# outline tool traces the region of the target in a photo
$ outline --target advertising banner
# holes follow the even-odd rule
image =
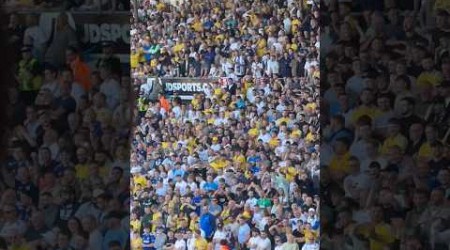
[[[113,13],[103,12],[81,11],[79,12],[66,12],[70,26],[75,30],[78,35],[80,46],[83,51],[85,61],[95,61],[102,53],[102,42],[114,42],[115,52],[123,64],[129,64],[130,44],[130,12],[111,12]],[[58,16],[61,12],[44,12],[42,13],[30,11],[18,12],[20,19],[25,20],[25,16],[29,14],[35,14],[39,15],[39,25],[47,37],[47,39],[51,39],[52,35],[55,31]]]
[[[86,49],[91,49],[95,52],[101,52],[97,50],[101,47],[101,43],[105,41],[112,42],[115,44],[116,53],[129,55],[130,47],[130,33],[129,14],[122,13],[106,14],[92,14],[87,12],[85,13],[72,13],[72,16],[77,27],[76,28],[77,32],[82,38],[81,42],[84,44]]]
[[[161,85],[166,96],[171,97],[177,95],[183,100],[192,100],[194,94],[204,93],[206,88],[209,86],[212,87],[217,83],[219,79],[215,78],[160,78]]]

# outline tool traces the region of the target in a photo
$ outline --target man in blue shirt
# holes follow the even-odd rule
[[[115,212],[111,212],[108,216],[108,229],[105,234],[103,242],[103,248],[104,250],[108,250],[109,248],[109,243],[113,241],[115,241],[120,242],[120,243],[123,249],[124,248],[127,242],[129,235],[122,227],[121,222],[121,216],[119,213]]]
[[[207,176],[207,180],[203,186],[202,189],[208,192],[211,191],[216,191],[218,188],[218,184],[214,182],[212,177],[213,176],[209,175]]]
[[[241,218],[238,218],[239,225],[238,232],[238,241],[240,248],[246,249],[246,244],[250,237],[251,229],[247,222],[244,218],[240,217]]]
[[[202,213],[200,218],[199,221],[199,226],[202,233],[202,237],[209,240],[213,236],[216,226],[216,217],[209,212],[208,210],[209,210],[207,206],[202,207]]]
[[[154,246],[155,240],[156,239],[154,235],[155,234],[150,233],[149,227],[148,226],[144,228],[144,231],[142,235],[142,244],[143,250],[155,250]]]

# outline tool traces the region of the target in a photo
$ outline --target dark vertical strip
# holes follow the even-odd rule
[[[447,249],[450,243],[447,211],[450,204],[450,157],[449,153],[450,95],[450,42],[449,1],[368,1],[324,1],[321,10],[321,99],[322,142],[321,149],[321,203],[322,249],[372,249]]]

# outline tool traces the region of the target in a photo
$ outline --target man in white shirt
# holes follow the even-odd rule
[[[230,38],[230,50],[239,50],[241,46],[240,41],[238,40],[235,41],[235,38]]]
[[[262,77],[262,72],[264,67],[262,62],[260,61],[258,56],[256,56],[255,55],[254,60],[251,65],[252,76],[258,78]]]
[[[268,143],[270,140],[271,136],[268,130],[266,129],[268,128],[263,128],[258,138],[257,137],[258,141],[260,138],[264,143]]]
[[[220,221],[217,225],[217,228],[214,234],[213,239],[214,246],[214,250],[220,250],[221,247],[220,242],[220,241],[225,239],[226,240],[228,236],[226,231],[225,231],[223,227],[223,223],[221,222]]]
[[[254,193],[253,191],[249,191],[248,194],[248,198],[245,203],[245,205],[247,205],[251,207],[252,208],[256,206],[258,199],[254,197]]]
[[[220,75],[220,71],[218,67],[217,68],[215,64],[212,64],[210,68],[209,75],[211,77],[219,77]]]
[[[226,74],[224,75],[228,76],[233,68],[233,66],[229,60],[225,58],[223,58],[221,59],[222,71]]]
[[[253,104],[254,102],[255,104],[256,99],[255,95],[256,93],[256,89],[252,86],[247,89],[246,96],[248,101]]]
[[[287,34],[290,34],[291,28],[291,20],[288,14],[285,14],[285,19],[284,17],[283,23],[284,29]]]
[[[175,243],[174,248],[176,250],[185,250],[186,248],[186,242],[182,236],[181,233],[177,232],[175,234],[175,238],[177,239]]]
[[[248,241],[247,246],[249,249],[250,250],[257,250],[257,243],[260,237],[259,238],[259,233],[255,228],[252,232],[252,235]]]
[[[180,193],[182,196],[186,195],[188,183],[187,185],[186,181],[180,176],[178,175],[175,177],[176,179],[175,189],[178,189]]]
[[[100,87],[100,92],[102,92],[106,97],[106,101],[107,105],[110,110],[114,110],[117,106],[119,104],[120,96],[120,91],[121,87],[118,81],[114,78],[113,78],[111,66],[106,64],[102,66],[101,65],[100,72],[101,77],[103,80],[103,82]]]
[[[177,119],[181,118],[182,111],[181,110],[180,106],[177,104],[175,104],[172,109],[172,111],[175,115],[176,120]]]
[[[369,177],[364,173],[361,172],[360,166],[360,162],[358,158],[354,156],[352,156],[349,160],[350,174],[346,177],[345,178],[343,184],[344,186],[345,196],[350,198],[357,199],[359,198],[359,196],[364,189],[368,189],[368,183],[370,183]]]
[[[268,61],[267,62],[266,70],[266,74],[270,76],[277,74],[279,74],[279,64],[275,57],[276,56],[271,55]]]
[[[260,233],[260,237],[258,238],[256,243],[257,247],[256,249],[259,250],[271,250],[271,242],[269,238],[267,237],[267,233],[265,231],[261,231]]]
[[[31,14],[26,17],[26,21],[28,28],[25,30],[23,39],[23,43],[25,46],[29,46],[33,48],[32,50],[34,56],[40,61],[42,61],[45,53],[46,41],[47,43],[48,38],[42,27],[38,25],[38,20],[36,15],[35,14]]]
[[[216,152],[220,151],[221,149],[221,145],[218,140],[218,138],[214,137],[212,141],[211,149]]]
[[[140,90],[144,96],[144,97],[148,97],[152,92],[154,84],[155,78],[148,78],[146,82],[145,83],[141,85]]]
[[[307,239],[306,240],[306,241],[301,250],[319,250],[319,246],[320,247],[318,243],[314,240],[314,236],[312,235]]]
[[[187,250],[195,250],[195,240],[196,242],[195,236],[192,232],[188,232],[186,236],[185,234],[185,238],[187,238]]]
[[[86,93],[83,87],[78,82],[74,82],[74,78],[72,70],[69,68],[65,68],[61,70],[60,74],[63,81],[66,81],[70,83],[71,85],[71,93],[70,95],[75,99],[77,106],[78,106],[81,101],[82,98]]]
[[[245,73],[245,62],[244,58],[239,51],[236,51],[236,56],[234,61],[235,65],[235,72],[237,76],[242,77]]]
[[[51,66],[47,66],[44,71],[44,82],[41,88],[41,90],[46,89],[50,91],[54,98],[56,98],[60,96],[60,85],[58,81],[57,80],[57,69]]]

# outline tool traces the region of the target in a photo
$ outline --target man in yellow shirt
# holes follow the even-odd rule
[[[139,65],[139,60],[142,54],[140,49],[138,50],[137,50],[133,48],[131,51],[130,56],[130,67],[133,69],[137,68]]]
[[[381,153],[386,155],[390,148],[395,146],[399,147],[402,151],[403,152],[405,151],[408,144],[408,141],[405,136],[404,136],[400,133],[401,125],[398,120],[394,118],[389,121],[388,134],[387,138],[385,139],[381,148]]]
[[[208,242],[201,236],[201,234],[200,230],[196,230],[195,233],[195,243],[194,241],[195,249],[198,250],[207,250],[208,246]]]
[[[371,210],[371,216],[372,220],[370,224],[366,225],[366,230],[365,235],[368,239],[370,243],[370,250],[382,250],[386,249],[390,247],[393,242],[394,244],[395,238],[391,226],[383,221],[384,216],[382,208],[378,206],[374,206]]]
[[[349,146],[350,142],[345,138],[338,138],[333,146],[334,154],[329,165],[331,172],[335,174],[337,178],[338,177],[342,177],[347,174],[348,174],[350,170],[349,165],[349,160],[351,156],[349,150]]]
[[[82,180],[84,180],[88,178],[89,176],[89,166],[90,166],[89,162],[90,162],[87,150],[85,148],[81,147],[77,149],[76,153],[78,164],[75,165],[76,175],[77,179]]]
[[[275,148],[280,144],[280,140],[277,136],[277,135],[276,131],[272,131],[271,133],[271,137],[268,143],[271,148]]]
[[[436,127],[431,125],[427,125],[425,129],[426,140],[419,149],[418,153],[418,157],[421,158],[431,158],[433,154],[433,151],[431,145],[437,143],[439,143],[438,138],[437,128]]]

